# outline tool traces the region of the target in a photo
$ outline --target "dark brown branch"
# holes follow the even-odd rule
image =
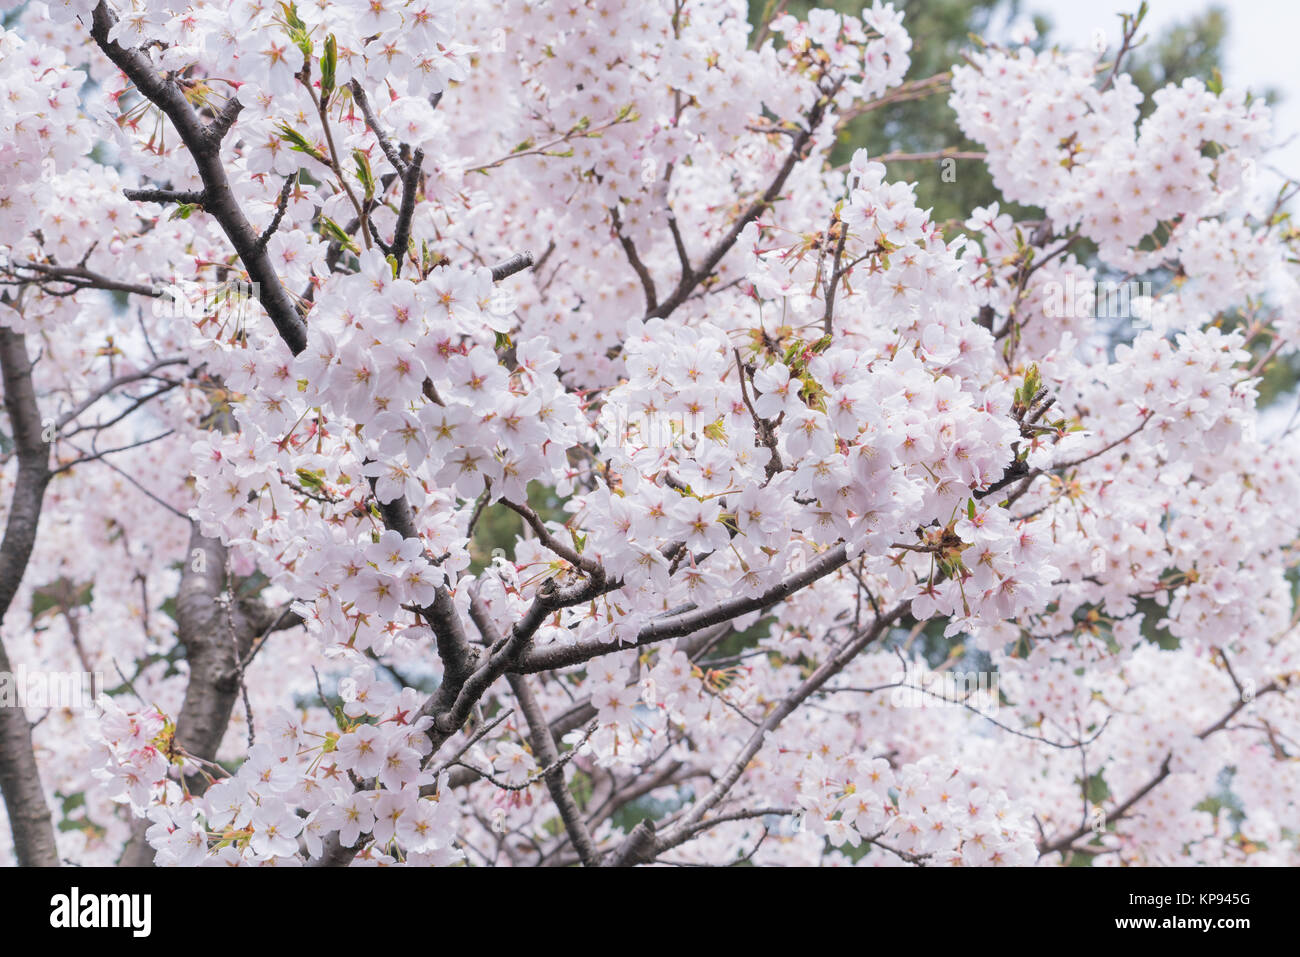
[[[60,430],[101,399],[123,386],[138,381],[156,377],[155,373],[162,368],[175,365],[186,365],[190,361],[183,357],[171,357],[157,361],[137,372],[120,375],[106,383],[72,409],[57,420],[56,429]]]
[[[656,827],[652,820],[646,819],[637,824],[618,848],[611,854],[607,867],[622,867],[633,866],[644,861],[653,850],[655,846]]]
[[[570,840],[585,866],[599,866],[601,861],[585,822],[565,781],[563,767],[558,765],[560,757],[552,732],[525,676],[512,674],[508,679],[530,730],[530,740],[538,761],[546,770],[544,778],[549,792],[558,810]]]
[[[49,481],[49,445],[44,439],[24,334],[0,326],[0,371],[4,387],[4,404],[7,411],[19,466],[0,551],[0,621],[7,615],[24,574],[36,539],[44,493]],[[18,863],[24,866],[57,866],[59,862],[51,815],[44,797],[25,708],[0,706],[0,790],[3,794]],[[0,641],[0,673],[12,673],[12,666]]]
[[[177,83],[158,74],[149,60],[141,51],[124,48],[108,37],[117,19],[103,1],[94,8],[91,36],[108,57],[133,82],[140,93],[167,115],[192,156],[204,185],[204,210],[218,221],[242,262],[251,280],[258,284],[259,298],[281,337],[296,356],[306,348],[306,326],[290,295],[281,283],[265,250],[258,243],[258,236],[241,210],[230,185],[221,157],[220,142],[239,112],[238,101],[232,99],[211,126],[204,125]]]
[[[738,348],[733,350],[736,361],[743,401],[755,425],[756,438],[769,450],[769,459],[765,466],[765,477],[769,481],[784,468],[779,451],[775,428],[772,422],[759,416],[751,401],[747,384],[749,374]]]
[[[694,271],[690,263],[689,257],[674,211],[669,207],[667,216],[669,229],[677,254],[682,275],[692,275]]]
[[[614,231],[630,265],[640,281],[644,291],[647,312],[653,311],[658,305],[657,292],[653,278],[644,263],[641,259],[633,241],[624,234],[621,219],[617,209],[612,207],[610,211]]]
[[[213,761],[227,728],[239,690],[238,664],[248,653],[264,619],[260,611],[253,613],[234,600],[233,583],[226,580],[227,549],[217,540],[204,537],[194,525],[176,603],[179,642],[185,647],[190,673],[184,703],[177,720],[176,741],[187,753],[204,760]],[[232,640],[224,601],[233,602],[228,616],[235,622],[236,634]],[[204,787],[201,779],[191,781],[191,790]]]
[[[434,633],[439,655],[444,667],[444,680],[440,689],[457,690],[471,671],[475,658],[450,595],[444,586],[438,586],[433,603],[420,612]],[[404,538],[420,540],[410,507],[404,497],[393,502],[379,504],[379,509],[387,527],[399,533]]]
[[[301,619],[283,609],[270,609],[256,599],[237,599],[235,583],[228,580],[228,551],[218,540],[205,537],[193,523],[187,552],[183,559],[181,579],[176,601],[177,638],[184,650],[189,673],[184,700],[176,721],[174,741],[179,750],[203,763],[214,762],[241,690],[241,673],[257,649],[253,642],[274,630],[299,624]],[[156,852],[143,838],[149,822],[139,820],[121,858],[120,866],[152,866]],[[185,781],[190,793],[201,795],[210,783],[203,773],[191,773]]]
[[[399,174],[404,173],[408,164],[403,160],[387,135],[382,131],[377,117],[374,113],[362,86],[357,80],[353,80],[350,86],[353,97],[361,109],[367,125],[376,137],[383,153]]]
[[[403,192],[392,244],[392,252],[397,262],[397,267],[399,272],[407,254],[407,249],[410,239],[410,233],[416,201],[417,190],[421,177],[421,168],[424,157],[423,150],[416,148],[412,162],[403,169],[401,177],[403,186]]]
[[[715,817],[697,822],[668,839],[656,841],[654,848],[655,856],[659,855],[690,840],[699,834],[707,831],[721,824],[770,816],[789,816],[799,813],[793,808],[754,808],[720,814]]]
[[[843,79],[835,81],[817,100],[807,117],[808,126],[797,135],[782,166],[760,198],[752,203],[734,222],[723,237],[708,254],[699,268],[684,272],[677,287],[669,297],[647,313],[647,318],[662,318],[668,316],[686,300],[698,285],[710,276],[733,247],[748,224],[754,221],[776,201],[797,164],[805,158],[814,136],[842,83]]]
[[[848,561],[845,546],[838,545],[814,559],[805,569],[756,596],[735,598],[708,609],[695,609],[653,620],[639,630],[635,646],[640,647],[668,639],[691,634],[700,630],[776,604],[795,592],[842,567]],[[529,648],[510,671],[521,673],[532,673],[575,665],[626,646],[616,646],[594,638],[567,644],[556,644],[538,648]]]
[[[538,537],[543,545],[575,567],[579,568],[591,577],[603,580],[606,574],[604,568],[597,562],[581,554],[555,537],[535,510],[526,504],[517,503],[503,498],[501,503],[520,515]]]
[[[833,257],[832,273],[830,281],[827,287],[823,320],[824,333],[829,336],[833,330],[833,312],[836,295],[837,287],[843,275],[842,264],[842,259],[848,233],[847,227],[837,218],[836,223],[839,227],[839,234]]]
[[[286,212],[289,199],[295,184],[296,174],[287,177],[278,196],[276,211],[271,222],[259,237],[257,243],[259,248],[264,249],[278,228]]]
[[[206,199],[205,193],[201,191],[182,191],[160,188],[147,188],[145,189],[124,189],[123,193],[127,199],[139,202],[150,202],[162,204],[173,203],[177,204],[202,206]]]
[[[494,282],[500,281],[512,275],[530,268],[535,264],[532,253],[528,251],[524,251],[491,267],[492,277]]]
[[[231,97],[208,126],[207,130],[211,138],[220,143],[233,125],[243,107],[242,103],[235,97]]]
[[[19,278],[18,282],[28,282],[39,285],[48,282],[65,282],[74,287],[73,292],[83,288],[92,288],[130,293],[155,298],[161,290],[152,286],[123,282],[94,272],[83,266],[68,266],[31,262],[11,263],[8,269],[23,270],[38,273],[41,278],[23,279]]]

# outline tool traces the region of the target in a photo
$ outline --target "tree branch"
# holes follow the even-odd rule
[[[683,259],[683,274],[676,289],[667,299],[648,312],[646,318],[662,318],[669,315],[686,300],[697,286],[712,274],[722,260],[732,249],[747,225],[755,220],[776,201],[794,168],[806,155],[813,138],[843,81],[835,80],[828,90],[820,95],[807,117],[808,125],[796,137],[782,166],[760,198],[751,204],[707,255],[699,269],[687,270]]]
[[[184,205],[193,205],[202,206],[207,198],[203,191],[182,191],[160,188],[147,188],[145,189],[124,189],[123,193],[127,199],[139,202],[150,202],[162,204],[174,203]]]
[[[1108,824],[1119,820],[1172,773],[1171,764],[1174,753],[1170,752],[1165,757],[1155,775],[1128,798],[1118,805],[1114,811],[1106,815],[1104,823]],[[1230,720],[1251,701],[1267,693],[1280,691],[1281,687],[1274,681],[1266,685],[1251,700],[1241,694],[1231,708],[1216,722],[1197,734],[1197,738],[1203,740],[1225,728]],[[1069,849],[1074,842],[1091,831],[1091,824],[1085,823],[1065,836],[1050,842],[1043,840],[1039,846],[1040,856]]]
[[[412,162],[402,170],[401,176],[403,192],[393,239],[392,248],[399,272],[406,257],[416,200],[416,193],[421,177],[421,168],[424,157],[422,149],[416,148]]]
[[[155,299],[161,290],[152,286],[125,282],[110,278],[94,272],[83,266],[64,266],[33,262],[15,262],[3,267],[7,272],[15,269],[38,273],[42,278],[33,277],[26,279],[17,276],[14,282],[41,285],[47,282],[65,282],[74,287],[72,293],[84,288],[92,288],[136,294]]]
[[[4,398],[18,458],[18,473],[0,551],[0,621],[8,613],[33,550],[45,491],[49,481],[49,444],[44,440],[24,334],[0,326],[0,367],[4,388]],[[57,866],[59,862],[51,815],[45,799],[32,742],[31,730],[24,707],[0,707],[0,790],[4,798],[18,863],[23,866]],[[13,673],[7,654],[0,641],[0,672]]]
[[[189,359],[182,357],[172,357],[159,360],[139,371],[118,376],[106,383],[77,405],[58,419],[56,425],[56,430],[61,430],[97,402],[122,386],[138,381],[156,377],[155,373],[160,369],[175,365],[188,365]]]
[[[838,545],[814,559],[807,568],[756,596],[732,599],[709,609],[693,609],[653,620],[639,630],[634,646],[611,644],[594,638],[569,644],[554,644],[539,648],[529,648],[510,670],[517,673],[534,673],[577,664],[598,656],[631,647],[640,647],[670,638],[688,635],[707,627],[729,621],[746,614],[776,604],[802,588],[842,567],[848,560],[845,545]]]
[[[557,766],[560,756],[550,728],[525,676],[511,674],[509,682],[530,729],[530,740],[539,762],[546,770],[544,777],[549,792],[559,812],[567,833],[584,866],[600,866],[601,860],[574,799],[565,782],[563,766]]]
[[[623,233],[621,218],[616,207],[612,207],[610,211],[614,231],[630,265],[640,281],[644,291],[647,312],[652,311],[658,306],[657,292],[653,278],[644,263],[641,259],[633,241]]]
[[[534,259],[532,253],[528,251],[524,251],[491,267],[492,278],[495,283],[512,275],[530,268],[534,265]]]
[[[865,648],[874,642],[896,621],[910,609],[911,601],[904,601],[895,606],[890,612],[875,619],[873,624],[820,665],[797,689],[780,701],[755,730],[741,750],[709,792],[697,801],[686,814],[663,835],[656,845],[671,846],[702,820],[706,814],[724,798],[772,733],[789,714],[845,667]]]
[[[279,279],[264,247],[259,245],[258,236],[241,210],[232,190],[221,159],[220,142],[240,110],[237,100],[232,99],[209,127],[204,125],[173,78],[160,76],[143,53],[134,49],[126,49],[108,37],[117,19],[102,0],[93,11],[91,36],[112,62],[122,70],[144,96],[167,115],[193,157],[204,186],[204,209],[217,220],[234,248],[252,281],[258,284],[259,299],[282,338],[296,356],[306,348],[306,326],[297,308]]]
[[[184,558],[176,605],[177,639],[184,649],[189,671],[184,700],[177,718],[174,740],[180,750],[206,764],[215,761],[241,689],[242,668],[252,656],[254,639],[286,621],[285,614],[270,610],[257,601],[236,600],[234,582],[227,579],[228,553],[221,541],[203,536],[196,523],[192,523],[188,550]],[[149,822],[139,820],[119,862],[120,866],[152,866],[156,852],[143,837]],[[191,794],[202,795],[208,786],[208,778],[201,773],[188,775],[185,785]]]

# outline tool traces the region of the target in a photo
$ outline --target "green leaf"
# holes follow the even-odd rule
[[[282,11],[286,25],[293,29],[306,31],[306,23],[302,21],[297,12],[295,3],[288,3],[280,2],[279,5]]]
[[[354,253],[358,253],[359,249],[349,235],[333,220],[325,216],[321,216],[319,222],[319,232],[328,239],[337,242],[342,247]]]
[[[291,149],[308,154],[316,158],[323,158],[320,154],[302,134],[282,121],[278,128],[282,139],[290,145]]]
[[[295,4],[282,2],[279,4],[284,17],[285,31],[293,42],[302,52],[307,59],[311,57],[313,46],[306,24],[298,15]]]
[[[323,470],[310,470],[300,467],[295,470],[300,483],[306,488],[311,489],[322,489],[324,482]]]
[[[361,149],[353,149],[353,156],[358,168],[356,174],[365,191],[365,198],[369,201],[375,194],[375,180],[368,156]]]
[[[1109,798],[1111,793],[1103,775],[1104,768],[1089,776],[1086,783],[1087,797],[1090,803],[1100,804]]]
[[[337,44],[335,35],[331,33],[327,38],[324,45],[325,52],[320,61],[322,98],[327,100],[334,88],[336,79],[337,55]]]

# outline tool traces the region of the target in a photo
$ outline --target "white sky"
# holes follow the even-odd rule
[[[1225,86],[1242,87],[1257,93],[1271,86],[1285,96],[1273,109],[1274,133],[1281,146],[1263,160],[1263,165],[1275,167],[1293,179],[1300,180],[1300,79],[1294,40],[1300,32],[1300,4],[1290,0],[1222,0],[1217,4],[1226,10],[1228,26],[1222,70]],[[1095,29],[1105,29],[1112,40],[1112,54],[1121,32],[1119,14],[1135,12],[1140,0],[1026,0],[1021,4],[1027,12],[1048,14],[1054,24],[1052,38],[1063,43],[1068,40],[1074,45],[1085,46]],[[1185,21],[1213,5],[1209,0],[1149,0],[1149,10],[1142,31],[1154,38],[1168,26]],[[1281,177],[1264,171],[1261,180],[1268,179],[1270,198],[1281,184]]]

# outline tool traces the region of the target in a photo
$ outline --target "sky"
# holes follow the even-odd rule
[[[1259,92],[1271,86],[1286,97],[1273,107],[1274,135],[1281,145],[1264,160],[1261,179],[1270,183],[1268,191],[1272,195],[1282,183],[1282,174],[1300,182],[1300,72],[1297,68],[1295,37],[1300,34],[1300,4],[1290,0],[1221,0],[1217,4],[1206,0],[1149,0],[1149,9],[1142,31],[1154,37],[1175,23],[1186,21],[1214,4],[1227,10],[1228,24],[1223,73],[1225,85]],[[1113,40],[1120,36],[1120,14],[1135,12],[1140,0],[1022,0],[1022,7],[1029,12],[1048,14],[1054,24],[1052,39],[1085,47],[1094,30],[1102,27]],[[1274,173],[1266,167],[1276,167],[1279,173]]]

